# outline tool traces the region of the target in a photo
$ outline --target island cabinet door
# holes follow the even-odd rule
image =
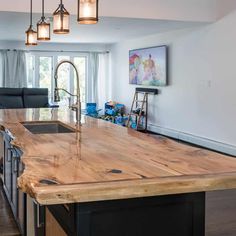
[[[12,196],[12,210],[16,220],[18,217],[18,194],[17,181],[18,175],[19,157],[13,152],[12,151],[12,155],[11,159],[12,161],[11,165],[12,169],[11,173],[12,177],[12,190],[11,188]]]
[[[205,236],[205,193],[197,193],[195,194],[189,194],[155,197],[113,201],[98,202],[77,204],[77,235],[80,236],[159,236]]]
[[[24,236],[26,235],[26,194],[24,193],[18,188],[17,191],[17,195],[18,197],[17,202],[18,208],[17,206],[18,211],[17,213],[18,223],[21,233]],[[23,173],[24,169],[24,166],[22,162],[20,161],[19,160],[18,172],[18,176],[19,176]]]
[[[4,189],[9,202],[11,202],[12,196],[12,158],[11,147],[8,140],[5,140],[4,143],[5,148],[4,149]]]
[[[4,137],[2,132],[0,130],[0,176],[2,180],[3,181],[4,181],[3,174],[3,169],[4,153]]]

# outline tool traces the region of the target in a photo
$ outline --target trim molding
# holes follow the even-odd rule
[[[231,145],[224,143],[201,137],[186,133],[179,131],[166,128],[160,126],[156,126],[156,125],[151,124],[149,125],[148,126],[148,130],[152,131],[152,132],[167,136],[172,138],[190,143],[207,148],[213,150],[236,157],[236,146]]]

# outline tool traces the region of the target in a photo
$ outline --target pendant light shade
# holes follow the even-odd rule
[[[40,20],[37,24],[37,39],[41,41],[46,41],[50,40],[50,23],[47,23],[45,18],[44,11],[44,0],[42,0],[42,16]]]
[[[81,24],[96,24],[98,21],[98,0],[78,0],[78,22]]]
[[[47,23],[45,20],[44,22],[41,18],[40,22],[38,22],[37,27],[37,39],[41,41],[46,41],[50,40],[50,23]]]
[[[29,28],[26,32],[26,38],[25,45],[30,46],[36,46],[37,44],[37,32],[35,31],[34,30],[32,25],[31,24]]]
[[[56,10],[53,15],[53,32],[56,34],[68,34],[70,32],[69,27],[70,15],[68,11],[65,8],[61,0],[59,6]]]
[[[25,33],[26,33],[26,36],[25,45],[29,46],[33,46],[37,45],[37,32],[33,29],[32,20],[32,0],[30,0],[30,25],[28,29]]]

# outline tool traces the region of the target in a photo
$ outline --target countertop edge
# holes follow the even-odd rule
[[[220,174],[216,177],[215,175],[180,176],[176,177],[155,178],[147,180],[142,179],[142,180],[133,181],[120,181],[108,183],[86,184],[56,185],[52,186],[30,187],[30,194],[39,204],[44,205],[64,204],[71,203],[81,203],[97,201],[112,200],[117,200],[133,198],[158,196],[198,192],[205,192],[210,191],[232,189],[236,188],[236,172],[233,172]]]

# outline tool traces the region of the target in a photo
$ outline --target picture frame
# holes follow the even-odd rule
[[[159,46],[130,50],[129,53],[129,82],[130,84],[146,86],[167,86],[167,66],[168,66],[167,62],[168,58],[167,55],[168,47],[165,45]]]

